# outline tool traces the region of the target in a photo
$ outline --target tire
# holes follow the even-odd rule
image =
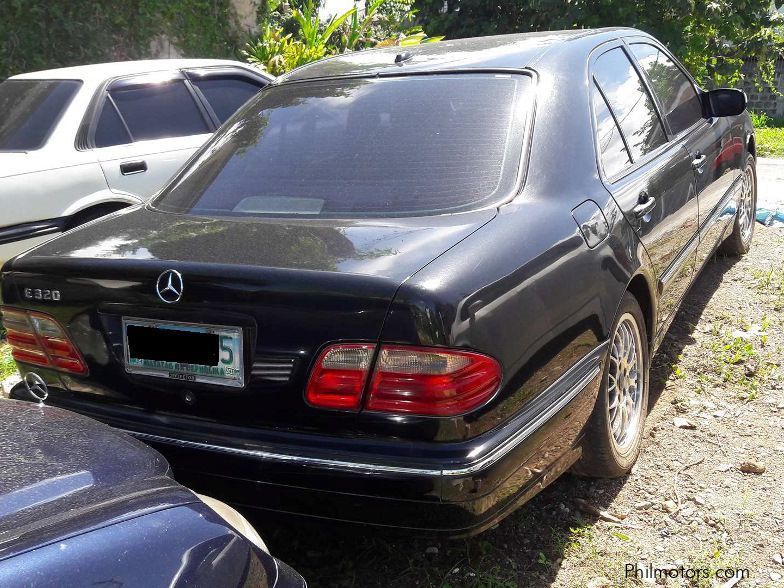
[[[634,296],[627,292],[623,296],[619,310],[613,326],[598,398],[585,432],[582,457],[573,467],[573,472],[584,476],[610,478],[622,476],[628,473],[636,461],[639,454],[648,404],[650,359],[645,321],[639,304]],[[622,396],[630,399],[626,403],[610,407],[618,398],[617,391],[629,392]],[[627,407],[628,420],[624,430],[622,406]],[[616,434],[613,430],[613,424],[619,430]],[[634,350],[629,346],[634,342]]]
[[[727,256],[742,256],[750,250],[754,231],[757,197],[757,180],[755,162],[753,155],[748,155],[743,172],[744,176],[742,181],[741,194],[738,199],[737,212],[734,220],[732,233],[723,241],[719,248],[720,253]]]

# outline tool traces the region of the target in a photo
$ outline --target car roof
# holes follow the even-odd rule
[[[571,43],[576,55],[585,53],[587,47],[593,47],[605,41],[630,34],[645,34],[634,29],[619,27],[597,29],[583,29],[526,33],[448,40],[408,47],[393,47],[348,53],[303,66],[280,78],[279,82],[340,76],[392,75],[403,73],[449,71],[468,69],[520,69],[531,66],[547,53],[552,47],[569,45],[572,40],[587,39],[591,43]],[[396,56],[407,53],[411,56],[400,65],[395,63]]]
[[[13,80],[36,79],[62,79],[81,80],[85,82],[101,82],[106,79],[120,76],[186,68],[232,65],[250,67],[246,64],[232,60],[208,59],[152,59],[150,60],[122,61],[75,66],[24,73],[8,78]]]

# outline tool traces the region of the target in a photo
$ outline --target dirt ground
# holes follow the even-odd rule
[[[438,540],[367,529],[337,528],[329,524],[298,527],[258,522],[273,553],[303,573],[311,586],[390,587],[591,587],[663,585],[670,586],[782,586],[784,541],[784,372],[780,366],[784,355],[784,230],[758,226],[752,251],[742,259],[716,258],[710,261],[690,291],[658,354],[654,357],[651,378],[651,403],[641,457],[629,476],[615,480],[588,480],[566,475],[490,531],[470,540]]]

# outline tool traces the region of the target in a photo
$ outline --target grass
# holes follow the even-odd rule
[[[1,381],[16,373],[17,369],[15,363],[11,357],[10,347],[4,343],[0,343],[0,381]]]
[[[746,558],[742,558],[736,555],[732,556],[725,553],[720,545],[716,545],[713,549],[693,554],[684,567],[701,573],[697,577],[696,573],[687,579],[689,588],[712,588],[718,585],[722,585],[735,576],[741,579],[749,579],[751,570],[739,566],[742,559],[749,560]]]
[[[752,270],[752,275],[756,281],[756,289],[767,294],[772,301],[773,310],[778,312],[784,309],[784,273],[773,268],[767,271],[759,270]]]
[[[755,129],[755,134],[757,155],[761,157],[784,157],[784,118],[778,118],[770,117],[762,113],[751,112],[753,122]]]
[[[739,399],[746,401],[752,401],[757,399],[761,388],[765,383],[771,371],[771,364],[761,355],[756,343],[758,339],[760,347],[765,347],[767,343],[767,336],[763,331],[770,326],[766,316],[762,322],[762,332],[759,337],[751,338],[736,337],[725,331],[710,345],[713,357],[716,372],[722,380],[735,388]]]

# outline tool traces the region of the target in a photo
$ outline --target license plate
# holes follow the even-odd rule
[[[220,326],[129,318],[123,317],[123,328],[126,372],[183,381],[214,384],[236,387],[244,386],[242,331],[239,327]]]

